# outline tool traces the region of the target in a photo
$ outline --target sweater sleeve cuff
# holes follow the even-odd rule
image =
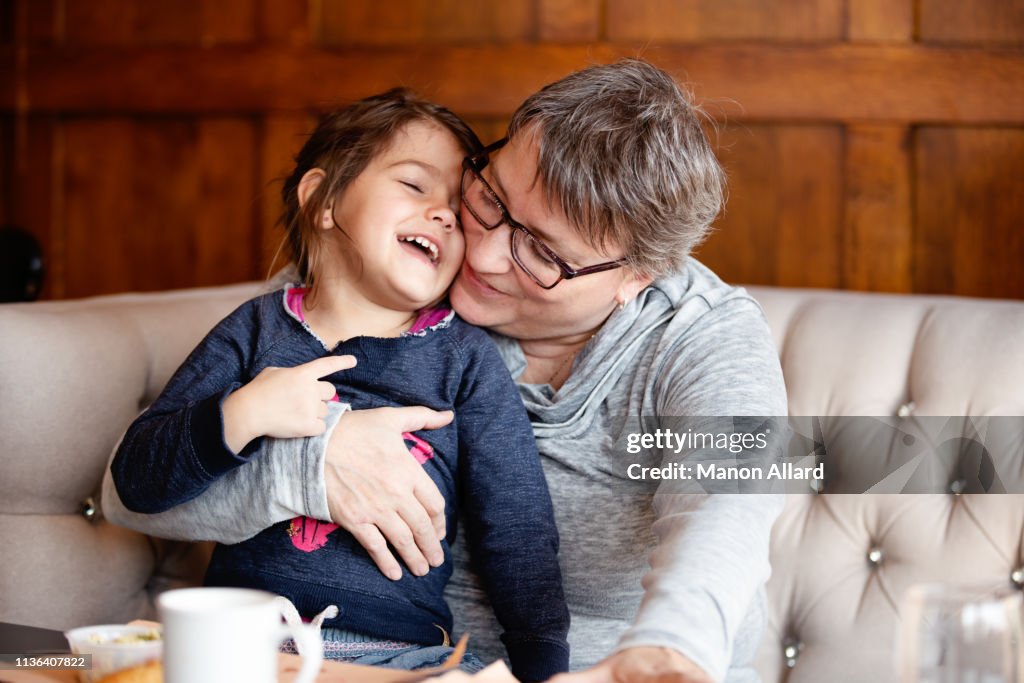
[[[559,673],[568,672],[569,658],[569,651],[568,644],[564,642],[543,640],[525,640],[506,644],[513,675],[518,679],[526,683],[534,681],[544,681]]]
[[[732,644],[724,634],[717,639],[714,635],[720,632],[706,620],[694,620],[666,619],[666,613],[660,613],[649,605],[646,611],[642,609],[635,622],[620,638],[614,652],[634,647],[662,647],[676,650],[702,669],[714,680],[719,681],[725,678],[732,655]],[[664,608],[681,610],[675,614],[720,614],[713,601],[694,594],[688,604],[684,599],[674,605],[662,604]]]
[[[331,402],[328,405],[328,414],[324,419],[327,427],[320,436],[306,438],[303,453],[303,463],[306,474],[303,479],[303,504],[309,517],[320,520],[331,520],[326,487],[325,468],[327,446],[341,418],[351,407],[349,403]]]
[[[194,403],[190,408],[189,425],[194,457],[203,470],[214,479],[247,462],[251,456],[259,451],[263,441],[262,437],[251,440],[237,455],[225,443],[222,407],[222,403],[230,394],[242,385],[235,383],[222,393]]]

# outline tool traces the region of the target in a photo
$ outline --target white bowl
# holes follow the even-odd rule
[[[80,670],[79,675],[82,683],[94,683],[103,677],[111,673],[143,664],[161,657],[163,643],[161,629],[157,626],[152,627],[124,625],[95,625],[73,629],[64,633],[74,654],[92,654],[92,670]],[[132,640],[133,638],[155,633],[159,637],[155,640]],[[125,638],[129,642],[116,642]]]

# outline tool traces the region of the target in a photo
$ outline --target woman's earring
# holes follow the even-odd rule
[[[625,309],[626,303],[625,301],[619,301],[618,310],[621,311]]]

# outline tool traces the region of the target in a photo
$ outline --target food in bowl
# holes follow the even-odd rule
[[[96,633],[89,636],[89,642],[95,644],[123,645],[127,645],[150,642],[161,640],[161,634],[155,629],[151,629],[145,632],[117,634],[110,636],[100,633]]]
[[[92,654],[92,669],[79,671],[80,680],[84,683],[95,683],[109,674],[160,659],[162,652],[162,635],[159,627],[126,625],[98,625],[78,628],[68,631],[65,635],[74,654]]]

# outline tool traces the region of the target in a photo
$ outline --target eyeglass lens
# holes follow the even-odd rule
[[[511,249],[514,260],[534,279],[543,286],[549,287],[557,283],[562,276],[560,268],[550,257],[538,241],[530,234],[515,226],[511,226]],[[492,194],[473,170],[467,167],[464,171],[463,184],[464,201],[475,218],[488,229],[493,229],[505,222],[505,215]]]

